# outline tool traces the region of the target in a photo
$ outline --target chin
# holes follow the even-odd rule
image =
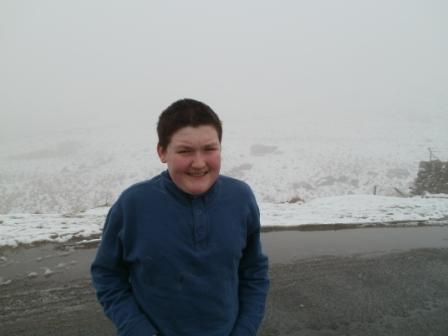
[[[196,196],[206,193],[213,185],[216,181],[218,177],[218,173],[215,177],[209,172],[201,177],[192,177],[187,174],[186,177],[184,174],[183,178],[175,179],[174,181],[176,185],[185,192],[191,195]]]

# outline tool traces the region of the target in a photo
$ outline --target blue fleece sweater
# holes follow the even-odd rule
[[[167,171],[150,180],[137,184],[124,191],[110,210],[106,220],[101,243],[91,269],[93,284],[106,314],[115,324],[120,336],[149,336],[156,333],[165,336],[238,336],[255,335],[263,316],[269,283],[267,272],[268,260],[261,252],[259,212],[253,193],[245,183],[228,177],[220,176],[211,189],[201,196],[195,197],[185,193],[173,183]]]

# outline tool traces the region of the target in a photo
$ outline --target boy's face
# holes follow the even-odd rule
[[[189,126],[180,129],[173,134],[170,142],[166,148],[157,147],[158,154],[162,162],[167,164],[169,173],[172,180],[180,189],[189,194],[194,195],[199,195],[205,193],[215,182],[219,175],[221,163],[221,146],[216,129],[208,124],[196,127]]]

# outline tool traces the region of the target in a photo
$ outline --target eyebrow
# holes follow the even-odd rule
[[[219,142],[214,141],[209,143],[208,143],[203,146],[205,147],[212,147],[219,146]]]
[[[187,149],[194,148],[195,146],[188,144],[182,143],[184,144],[179,144],[174,146],[175,149]],[[207,143],[203,146],[201,146],[202,148],[219,147],[219,142],[215,141],[214,141]]]
[[[175,151],[176,150],[191,149],[192,147],[193,146],[183,145],[177,145],[179,146],[174,146]]]

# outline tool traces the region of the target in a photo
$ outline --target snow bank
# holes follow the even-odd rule
[[[262,227],[283,227],[288,226],[334,224],[375,223],[387,224],[399,221],[426,221],[448,219],[448,198],[426,198],[420,197],[404,198],[368,195],[348,195],[343,196],[320,198],[301,204],[297,203],[293,204],[285,203],[280,204],[261,202],[260,206]],[[75,214],[12,214],[0,215],[0,246],[16,246],[20,244],[30,244],[40,242],[64,242],[74,239],[81,241],[97,236],[101,233],[108,207],[102,207]]]

